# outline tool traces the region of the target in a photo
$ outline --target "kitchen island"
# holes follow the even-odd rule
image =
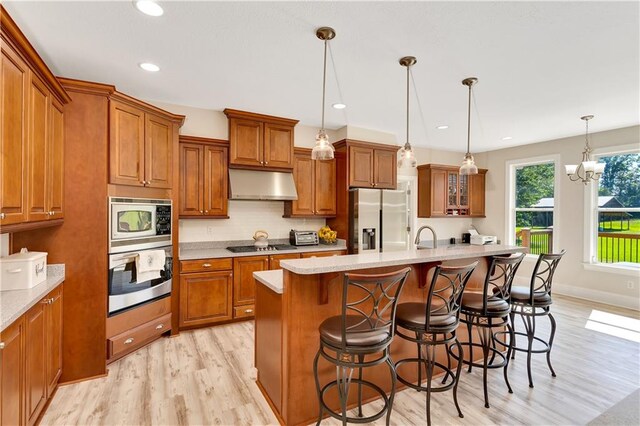
[[[467,286],[467,291],[481,290],[491,257],[495,255],[506,255],[526,251],[521,247],[498,245],[476,246],[456,245],[433,249],[353,255],[336,257],[287,260],[281,262],[282,271],[256,272],[255,363],[258,372],[257,383],[282,424],[299,425],[315,422],[319,411],[313,373],[313,360],[319,346],[318,327],[324,319],[341,314],[342,283],[344,272],[351,271],[374,274],[394,271],[409,265],[411,269],[399,302],[425,302],[431,275],[434,267],[440,264],[451,265],[464,265],[480,260]],[[391,388],[387,366],[380,366],[364,369],[364,378],[374,382],[388,392]],[[390,353],[394,360],[415,356],[416,345],[401,339],[394,339]],[[335,367],[321,359],[319,366],[320,381],[324,384],[335,379]],[[334,410],[339,408],[337,396],[329,392],[327,402]],[[417,375],[408,369],[402,371],[403,376],[416,380]],[[363,400],[368,401],[377,397],[364,388]],[[350,392],[349,406],[355,406],[356,392]],[[466,331],[461,329],[459,339],[463,342],[467,340]],[[447,358],[443,350],[436,355],[441,360]]]

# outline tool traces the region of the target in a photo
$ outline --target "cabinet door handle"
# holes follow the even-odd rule
[[[204,214],[203,210],[200,210],[200,213],[203,214]]]
[[[43,304],[51,305],[50,304],[52,303],[53,299],[44,299],[40,302]]]
[[[247,309],[243,312],[246,313],[253,313],[253,309]]]
[[[6,215],[5,213],[0,213],[0,219],[5,219]]]
[[[0,350],[1,350],[5,348],[5,344],[4,342],[0,342]]]
[[[264,164],[267,165],[268,163],[268,161],[265,161]]]
[[[154,328],[157,330],[159,330],[163,328],[163,324],[159,324]]]
[[[124,343],[125,344],[131,344],[134,340],[134,338],[129,338],[125,340]]]
[[[204,213],[207,214],[210,212],[207,210],[205,210]]]
[[[205,263],[201,266],[205,268],[210,268],[212,265],[209,263]]]

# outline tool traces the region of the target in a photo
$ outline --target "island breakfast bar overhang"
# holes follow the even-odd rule
[[[409,265],[411,270],[399,302],[425,302],[431,272],[436,265],[464,265],[480,260],[467,286],[467,291],[481,291],[491,256],[512,254],[527,251],[522,247],[499,245],[474,246],[458,245],[434,249],[288,260],[280,262],[283,270],[256,272],[255,363],[257,370],[257,383],[281,423],[287,425],[309,424],[317,420],[319,410],[313,372],[313,361],[319,346],[318,326],[327,318],[341,313],[343,273],[349,271],[374,274],[394,271]],[[392,388],[387,366],[380,365],[362,370],[364,378],[375,383],[387,392]],[[416,356],[416,345],[402,339],[394,339],[390,353],[394,360]],[[335,380],[335,367],[321,359],[318,372],[322,384]],[[334,410],[339,408],[337,394],[329,392],[327,401]],[[417,374],[407,367],[401,371],[404,377],[417,381]],[[362,399],[367,402],[378,397],[365,388]],[[458,337],[461,342],[467,342],[467,327],[459,329]],[[356,392],[350,392],[348,404],[351,408],[356,405]],[[446,353],[441,349],[436,355],[437,361],[446,363]],[[482,356],[480,350],[473,353],[474,360]],[[466,346],[464,357],[468,358]],[[456,410],[451,404],[452,414]]]

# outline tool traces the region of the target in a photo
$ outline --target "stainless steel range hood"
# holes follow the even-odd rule
[[[230,193],[230,199],[235,200],[297,200],[298,198],[296,189],[292,173],[235,169],[229,169]]]

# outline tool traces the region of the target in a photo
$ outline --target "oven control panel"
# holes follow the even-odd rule
[[[166,235],[171,234],[171,206],[164,205],[156,206],[156,235]]]

